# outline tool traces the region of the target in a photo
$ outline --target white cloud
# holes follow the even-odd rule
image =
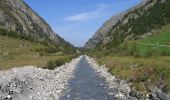
[[[87,12],[85,12],[77,14],[74,15],[66,18],[63,20],[70,21],[81,21],[88,20],[96,18],[101,17],[102,13],[109,5],[99,4],[101,5],[98,5],[96,10]]]
[[[78,14],[65,18],[66,21],[79,21],[91,19],[97,17],[93,15],[95,15],[95,14],[91,12],[86,12],[88,13],[82,13]]]
[[[113,7],[119,7],[123,5],[125,5],[129,2],[126,1],[125,2],[114,4],[98,4],[95,10],[87,12],[85,12],[73,15],[74,16],[72,16],[67,17],[63,20],[68,21],[74,22],[81,21],[89,20],[102,17],[106,15],[107,8],[108,9],[109,9]],[[105,15],[102,14],[105,13]],[[109,13],[111,13],[110,11]]]

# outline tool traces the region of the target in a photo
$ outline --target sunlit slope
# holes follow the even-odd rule
[[[44,67],[48,60],[53,60],[60,59],[64,57],[68,56],[70,55],[64,55],[62,51],[52,46],[46,46],[39,43],[36,43],[25,40],[19,39],[3,36],[0,35],[0,70],[5,69],[7,69],[15,67],[22,67],[28,65],[33,65],[37,66]]]

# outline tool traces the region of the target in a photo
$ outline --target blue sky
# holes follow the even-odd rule
[[[141,2],[141,0],[24,0],[27,4],[43,18],[47,21],[47,23],[51,26],[53,30],[67,41],[68,41],[74,45],[80,47],[84,45],[88,40],[88,39],[92,37],[97,30],[101,27],[104,22],[114,15],[121,12],[125,11],[130,8]]]

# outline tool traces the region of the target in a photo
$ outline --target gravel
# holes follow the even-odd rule
[[[1,71],[0,74],[0,100],[44,100],[58,100],[60,96],[67,87],[68,81],[70,78],[74,77],[73,72],[73,71],[77,66],[77,64],[81,58],[82,57],[80,57],[73,60],[69,63],[59,67],[53,70],[43,69],[32,66],[26,66],[22,68],[15,68],[11,70],[5,71]]]

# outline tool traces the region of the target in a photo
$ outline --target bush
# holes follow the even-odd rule
[[[8,34],[7,30],[3,29],[0,28],[0,35],[3,35],[4,36]]]
[[[54,64],[56,63],[52,60],[51,60],[49,61],[48,61],[45,68],[52,70],[56,67],[58,67]]]
[[[170,56],[170,53],[169,53],[165,51],[162,51],[160,52],[162,56]]]
[[[58,59],[56,60],[49,60],[46,65],[46,68],[51,70],[55,69],[55,68],[60,66],[64,64],[69,60],[67,59]]]
[[[151,48],[150,51],[152,54],[152,56],[160,56],[161,54],[160,50],[158,49],[160,48]]]
[[[160,56],[161,54],[160,50],[157,48],[151,48],[147,49],[147,50],[143,52],[141,56],[145,58],[148,58],[152,56]]]
[[[51,60],[47,61],[46,66],[45,64],[45,69],[49,69],[52,70],[70,61],[72,61],[70,60],[74,58],[78,56],[70,56],[68,57],[63,57],[59,59],[53,60]]]
[[[137,46],[136,42],[132,42],[134,43],[129,47],[129,51],[128,49],[130,55],[133,56],[137,58],[141,57],[141,55],[139,51],[137,50]]]
[[[150,50],[146,50],[144,53],[143,51],[141,56],[145,58],[148,58],[152,56],[152,54]]]
[[[141,56],[140,52],[137,52],[137,51],[133,53],[133,56],[136,58],[140,58]]]

